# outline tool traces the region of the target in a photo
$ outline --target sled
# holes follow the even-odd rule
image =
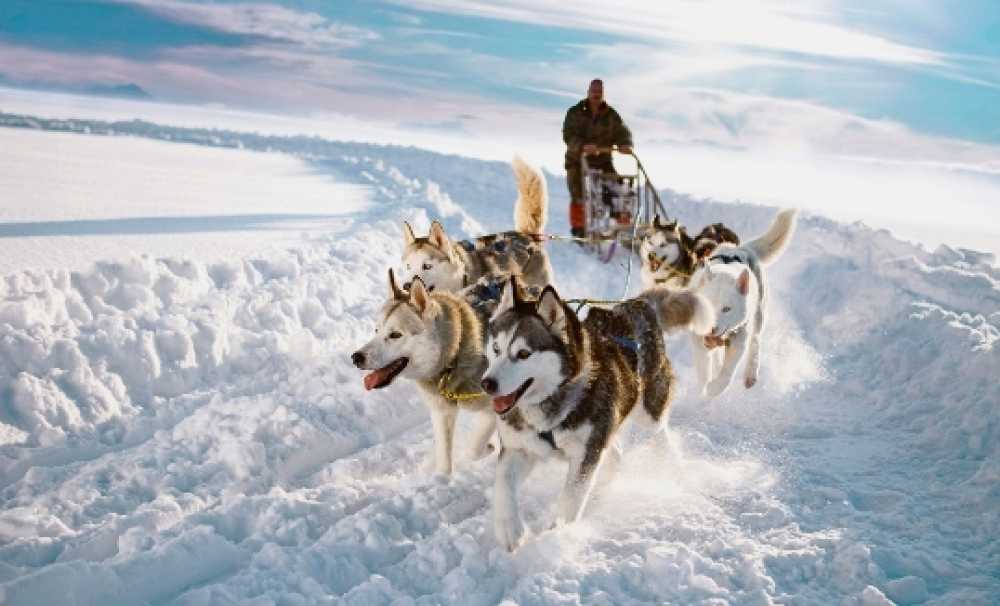
[[[667,216],[661,201],[637,155],[618,153],[617,146],[597,148],[597,153],[610,153],[614,170],[609,172],[589,167],[585,156],[581,156],[581,177],[583,184],[585,219],[585,238],[589,241],[586,245],[606,262],[610,260],[618,249],[632,250],[633,246],[638,246],[644,227],[649,226],[657,212],[662,218]]]

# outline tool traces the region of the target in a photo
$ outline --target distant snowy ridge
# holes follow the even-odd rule
[[[985,603],[1000,590],[994,571],[999,560],[1000,390],[994,371],[1000,367],[1000,275],[987,257],[948,248],[929,253],[882,232],[808,216],[772,276],[775,305],[765,341],[761,384],[708,405],[690,398],[691,369],[678,342],[671,344],[682,386],[671,425],[681,453],[666,463],[637,447],[625,476],[585,522],[554,533],[541,533],[513,557],[494,548],[491,523],[492,460],[465,465],[450,482],[414,472],[428,445],[427,414],[406,384],[366,393],[347,355],[367,337],[386,290],[385,269],[399,261],[401,219],[425,230],[431,218],[442,218],[451,233],[469,235],[508,228],[515,187],[508,167],[407,149],[332,142],[337,150],[317,159],[321,166],[371,186],[378,205],[344,234],[311,240],[281,253],[217,263],[144,257],[104,262],[85,272],[20,272],[0,281],[0,477],[0,603],[316,603],[336,597],[346,603],[563,603],[581,599],[597,603],[920,603]],[[557,286],[565,296],[619,297],[623,271],[553,242]],[[697,201],[671,194],[666,206],[695,228],[720,219],[747,236],[764,230],[775,209]],[[539,471],[526,491],[533,529],[547,526],[556,467]],[[876,469],[895,467],[881,476],[862,466],[869,451]],[[565,230],[565,218],[555,209],[551,230]],[[899,445],[914,459],[899,463]]]

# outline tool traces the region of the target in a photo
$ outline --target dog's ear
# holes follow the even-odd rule
[[[404,246],[408,246],[415,242],[416,237],[412,228],[409,223],[404,221],[403,226]]]
[[[430,296],[422,279],[416,276],[412,282],[409,291],[409,303],[415,307],[419,314],[424,315],[430,304]]]
[[[540,295],[537,308],[537,312],[549,328],[561,334],[565,333],[567,321],[565,308],[560,298],[552,286],[548,284]]]
[[[741,273],[737,281],[737,286],[739,291],[742,296],[746,297],[749,293],[750,277],[750,273],[749,269],[744,269]]]
[[[389,293],[392,300],[405,300],[407,297],[407,293],[399,288],[396,283],[394,273],[392,268],[389,268],[388,272],[388,276],[390,289]]]
[[[501,299],[494,312],[491,320],[496,318],[503,313],[513,308],[521,302],[519,288],[517,282],[517,278],[513,274],[502,289]]]
[[[680,237],[682,231],[679,224],[679,221],[676,219],[670,223],[666,225],[666,228],[673,232],[676,237]]]
[[[452,248],[450,240],[445,232],[443,225],[439,221],[435,220],[431,223],[430,233],[427,239],[434,245],[450,256],[452,252]]]
[[[656,229],[662,229],[663,225],[659,214],[657,212],[654,216],[653,223],[653,227]]]

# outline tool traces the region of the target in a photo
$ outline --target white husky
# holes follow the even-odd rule
[[[707,336],[692,335],[694,361],[702,394],[708,397],[716,397],[727,389],[738,364],[747,355],[744,373],[744,384],[747,389],[757,382],[760,363],[760,340],[764,327],[768,290],[763,267],[779,259],[793,236],[798,211],[787,209],[779,212],[769,229],[758,238],[739,246],[728,243],[720,244],[704,263],[700,264],[692,277],[691,286],[711,302],[716,314],[716,324]],[[721,363],[717,354],[718,348],[722,348],[724,353]]]

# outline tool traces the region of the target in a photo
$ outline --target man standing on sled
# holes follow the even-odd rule
[[[620,153],[631,154],[632,134],[618,113],[604,101],[603,80],[595,79],[590,83],[586,97],[567,111],[563,126],[563,138],[566,145],[565,165],[570,196],[570,217],[571,233],[580,238],[586,235],[584,200],[581,169],[581,154],[587,158],[588,166],[607,172],[614,172],[610,152],[597,153],[597,149],[617,145]]]

